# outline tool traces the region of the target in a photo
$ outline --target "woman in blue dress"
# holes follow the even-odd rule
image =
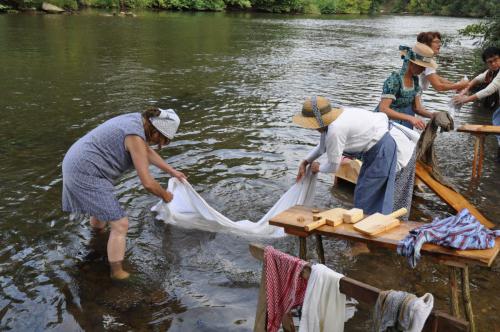
[[[124,258],[126,245],[126,236],[128,229],[128,219],[126,213],[120,205],[114,193],[114,183],[124,172],[134,167],[145,189],[167,202],[173,200],[173,195],[162,187],[152,176],[149,171],[149,165],[152,164],[182,181],[187,177],[166,163],[160,155],[148,145],[156,145],[160,147],[169,143],[178,129],[180,121],[176,113],[171,109],[163,110],[156,108],[151,108],[142,113],[133,113],[121,115],[108,120],[91,131],[74,143],[65,155],[62,166],[63,178],[62,209],[67,212],[90,215],[90,224],[94,229],[101,230],[109,223],[111,229],[107,245],[107,253],[111,271],[111,277],[115,279],[126,279],[130,274],[123,269],[122,262]]]
[[[420,43],[416,43],[414,47],[410,48],[405,46],[400,46],[400,50],[403,58],[403,65],[400,71],[391,73],[384,83],[381,100],[376,110],[386,113],[389,118],[411,129],[414,127],[421,129],[425,129],[425,123],[420,119],[415,116],[415,114],[425,117],[430,118],[432,114],[425,109],[421,100],[421,89],[419,85],[419,75],[427,68],[437,68],[437,65],[432,58],[434,54],[431,48],[424,44]]]

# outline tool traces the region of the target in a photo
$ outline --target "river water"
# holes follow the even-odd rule
[[[385,16],[377,17],[309,17],[253,14],[201,13],[141,13],[135,18],[107,17],[91,11],[70,16],[0,15],[0,290],[0,330],[98,331],[102,330],[247,331],[252,329],[261,266],[248,254],[248,243],[254,240],[232,235],[177,228],[155,220],[150,209],[158,200],[145,191],[132,170],[117,183],[117,192],[131,219],[127,248],[127,267],[135,273],[130,283],[114,283],[109,280],[105,252],[106,236],[92,235],[87,219],[71,219],[60,210],[62,156],[75,140],[105,120],[119,114],[140,111],[151,105],[176,108],[183,122],[174,143],[160,152],[172,165],[188,174],[190,182],[212,206],[232,219],[258,220],[293,183],[298,162],[318,140],[318,133],[292,126],[291,117],[308,95],[325,95],[336,103],[373,109],[377,105],[384,79],[401,65],[397,50],[398,44],[413,44],[417,32],[433,29],[453,38],[442,50],[439,74],[454,81],[472,74],[473,43],[458,36],[457,30],[477,21],[463,18]],[[398,255],[384,251],[352,257],[350,242],[325,240],[327,265],[351,277],[382,288],[434,293],[439,308],[448,309],[447,268],[423,261],[412,271]],[[474,140],[468,135],[455,132],[440,134],[436,143],[443,172],[454,181],[462,193],[492,220],[499,220],[499,165],[494,163],[495,141],[488,137],[482,180],[469,184]],[[472,301],[481,332],[500,325],[496,310],[500,305],[499,266],[496,262],[492,269],[472,268]],[[332,187],[332,177],[321,174],[316,197],[318,207],[351,206],[353,191],[351,186]],[[431,192],[417,193],[413,203],[412,220],[425,220],[454,213]],[[456,117],[456,123],[489,123],[491,114],[467,105]],[[346,325],[346,331],[367,331],[371,309],[358,305],[356,314]],[[430,110],[446,110],[449,94],[427,91],[423,99]],[[296,239],[258,240],[291,253],[298,253]],[[169,177],[154,169],[155,176],[165,185]],[[311,247],[309,257],[317,259]]]

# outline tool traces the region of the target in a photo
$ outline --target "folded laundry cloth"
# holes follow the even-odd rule
[[[279,251],[270,246],[266,246],[264,253],[264,258],[266,282],[267,316],[267,332],[275,332],[280,328],[283,316],[287,313],[294,307],[303,303],[307,285],[306,279],[302,278],[301,273],[307,262]]]
[[[344,325],[346,310],[346,296],[340,292],[340,281],[344,276],[330,269],[322,264],[316,264],[312,266],[311,273],[309,278],[302,308],[302,314],[299,328],[299,332],[342,332],[344,329]]]
[[[456,216],[452,216],[444,219],[434,219],[432,223],[424,225],[409,232],[409,235],[399,242],[397,250],[398,254],[407,257],[410,266],[414,268],[420,258],[420,252],[421,248],[424,243],[431,243],[460,250],[471,249],[487,249],[495,246],[495,238],[500,236],[500,230],[490,230],[483,225],[470,213],[468,209],[462,209]]]

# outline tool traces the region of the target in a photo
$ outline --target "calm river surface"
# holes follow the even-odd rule
[[[397,48],[400,43],[413,44],[418,31],[437,30],[454,39],[442,49],[439,72],[453,81],[472,73],[472,42],[459,37],[456,31],[477,20],[439,17],[315,17],[211,13],[143,13],[135,18],[104,17],[91,12],[70,16],[0,15],[0,330],[35,331],[163,330],[178,331],[247,331],[252,329],[258,288],[260,266],[248,253],[249,238],[177,228],[155,220],[150,209],[158,200],[144,190],[134,172],[127,173],[117,184],[118,194],[131,219],[126,255],[129,268],[136,272],[132,282],[115,284],[109,280],[105,252],[105,237],[93,236],[87,220],[71,219],[60,211],[61,163],[66,151],[76,139],[107,119],[119,114],[140,111],[150,105],[176,108],[183,122],[174,143],[160,152],[172,165],[188,174],[191,183],[211,205],[230,218],[258,220],[293,183],[298,163],[318,139],[317,133],[293,126],[290,119],[307,95],[325,95],[337,103],[373,109],[378,102],[384,78],[400,67]],[[349,242],[326,240],[327,265],[351,277],[382,288],[434,293],[439,308],[448,309],[447,268],[422,262],[412,271],[398,255],[383,251],[351,258]],[[495,143],[492,137],[487,138],[484,173],[480,182],[469,186],[473,143],[471,136],[455,132],[441,134],[436,143],[443,172],[455,181],[460,191],[493,221],[499,221],[499,165],[494,163]],[[473,303],[481,331],[489,331],[500,325],[497,309],[500,305],[500,263],[490,269],[471,269]],[[331,176],[321,175],[317,191],[317,206],[351,206],[352,186],[332,187]],[[416,195],[411,218],[425,220],[454,213],[430,192]],[[466,106],[456,119],[457,123],[489,123],[492,114]],[[370,325],[370,310],[362,305],[346,326],[346,331],[366,331]],[[436,94],[432,89],[423,96],[430,110],[446,110],[450,94]],[[298,253],[295,238],[260,241],[288,252]],[[155,176],[165,185],[169,178],[154,169]],[[315,260],[315,250],[309,250],[310,259]]]

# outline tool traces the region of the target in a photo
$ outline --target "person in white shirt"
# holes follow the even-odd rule
[[[497,110],[493,113],[492,120],[492,124],[496,126],[500,126],[500,75],[498,75],[500,68],[500,48],[496,47],[489,47],[484,50],[482,56],[483,60],[487,65],[489,69],[476,77],[470,82],[465,90],[459,95],[454,97],[453,101],[458,104],[466,103],[481,99],[490,98],[489,106]],[[472,95],[466,96],[470,89],[479,84],[488,84],[485,88]],[[500,135],[497,135],[498,146],[497,151],[497,162],[500,162]]]
[[[303,178],[306,171],[306,166],[310,166],[313,173],[321,172],[334,173],[338,170],[344,152],[351,154],[362,154],[363,163],[360,172],[354,194],[354,206],[361,209],[368,214],[379,212],[388,214],[401,207],[410,208],[414,178],[415,168],[415,145],[418,138],[412,137],[411,130],[399,125],[390,123],[386,114],[381,112],[373,112],[358,108],[347,107],[341,108],[332,108],[328,99],[321,97],[308,98],[303,104],[302,111],[293,117],[293,122],[305,128],[316,129],[322,134],[320,142],[299,165],[297,181]],[[394,202],[399,202],[397,191],[406,197],[404,206],[396,206]],[[327,162],[320,165],[315,160],[326,152]],[[395,189],[397,175],[406,174],[396,186],[398,190]]]
[[[435,68],[430,67],[426,67],[423,73],[419,75],[420,82],[420,86],[423,91],[427,90],[431,85],[435,90],[440,92],[454,90],[458,91],[463,89],[467,87],[469,81],[465,79],[454,83],[438,75]],[[417,37],[417,41],[426,45],[430,47],[434,53],[434,57],[438,55],[440,51],[442,43],[442,38],[440,33],[436,31],[431,31],[427,32],[421,32]]]

